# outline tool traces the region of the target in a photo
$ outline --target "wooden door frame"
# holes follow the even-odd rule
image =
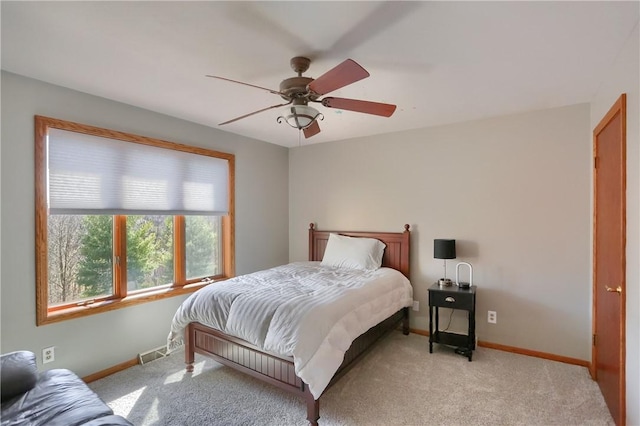
[[[623,290],[620,294],[620,372],[621,379],[619,391],[620,398],[619,407],[622,426],[626,420],[626,296],[626,185],[626,132],[626,94],[623,93],[612,106],[593,131],[593,159],[594,163],[593,188],[593,245],[592,260],[593,264],[592,293],[593,306],[592,311],[592,332],[594,337],[592,347],[592,358],[589,370],[592,378],[597,381],[597,352],[595,343],[597,322],[597,264],[596,260],[597,256],[596,232],[597,226],[597,176],[598,172],[597,163],[597,139],[602,130],[619,114],[621,121],[621,161],[620,168],[622,187],[621,208],[621,224],[622,250],[621,275],[622,279],[620,284]]]

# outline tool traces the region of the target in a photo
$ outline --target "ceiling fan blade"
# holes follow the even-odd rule
[[[352,99],[329,97],[322,99],[322,103],[325,107],[342,109],[357,112],[382,116],[389,117],[396,111],[396,105],[374,102]]]
[[[307,87],[317,95],[323,95],[348,85],[365,78],[370,75],[364,68],[351,59],[348,59],[343,62],[311,82]]]
[[[255,111],[241,116],[225,122],[219,124],[220,126],[223,125],[231,123],[239,120],[259,113],[267,110],[279,107],[288,105],[292,103],[292,101],[286,103],[275,105]]]
[[[305,138],[309,138],[317,134],[321,131],[317,120],[314,120],[312,124],[305,128],[303,130],[305,137]]]
[[[206,77],[208,77],[227,81],[243,85],[260,89],[267,91],[273,94],[287,96],[283,93],[279,92],[279,91],[255,85],[234,80],[218,76],[210,75],[206,75]]]

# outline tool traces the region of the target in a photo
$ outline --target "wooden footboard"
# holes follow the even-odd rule
[[[301,395],[305,398],[307,405],[307,419],[311,425],[317,425],[319,417],[319,400],[314,399],[307,386],[295,373],[293,358],[280,356],[264,352],[255,346],[243,340],[225,334],[198,323],[190,323],[185,333],[185,361],[187,365],[187,371],[192,372],[196,353],[210,357],[223,364],[290,392]],[[332,379],[327,389],[348,371],[365,353],[369,351],[374,343],[390,331],[397,328],[401,321],[404,335],[409,333],[408,318],[408,308],[404,308],[366,332],[355,340],[345,355],[344,361]]]

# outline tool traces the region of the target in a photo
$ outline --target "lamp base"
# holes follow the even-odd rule
[[[447,287],[452,285],[452,283],[451,279],[445,278],[440,278],[438,282],[440,287]]]

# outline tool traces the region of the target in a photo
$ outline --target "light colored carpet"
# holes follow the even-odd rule
[[[394,332],[385,338],[353,369],[320,398],[320,425],[614,425],[596,382],[591,381],[587,368],[484,348],[476,349],[472,363],[446,346],[434,345],[434,354],[428,354],[428,337],[412,334],[406,337],[399,332]],[[185,372],[182,353],[130,368],[90,384],[91,388],[117,412],[136,425],[306,425],[306,405],[302,399],[244,375],[204,357],[196,356],[195,372],[191,374]]]

